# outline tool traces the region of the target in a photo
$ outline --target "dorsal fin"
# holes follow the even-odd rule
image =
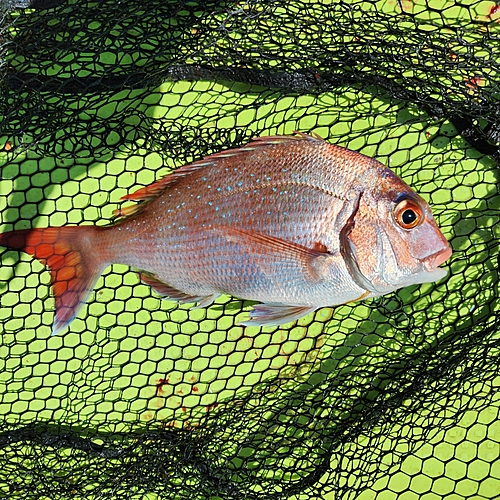
[[[219,160],[236,156],[272,145],[281,144],[288,142],[305,140],[312,141],[324,141],[319,135],[315,134],[312,136],[299,132],[293,132],[297,135],[282,135],[257,137],[247,144],[241,147],[222,151],[207,156],[202,159],[181,167],[157,181],[134,192],[126,195],[120,198],[121,201],[134,201],[147,202],[158,196],[168,188],[174,185],[181,179],[192,173],[208,166],[213,165]],[[114,215],[117,217],[130,216],[142,209],[143,203],[137,205],[115,210]]]
[[[185,177],[193,172],[198,170],[201,167],[195,162],[181,167],[174,172],[166,175],[166,176],[132,193],[122,196],[120,200],[146,201],[156,197],[169,187],[177,182],[182,178]]]

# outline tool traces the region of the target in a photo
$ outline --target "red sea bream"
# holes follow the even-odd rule
[[[56,306],[53,334],[68,326],[87,299],[101,273],[112,263],[126,264],[138,270],[140,278],[164,298],[207,308],[221,293],[261,303],[254,306],[245,325],[281,324],[295,320],[323,306],[331,306],[382,295],[408,285],[435,281],[445,277],[446,271],[440,267],[451,255],[450,246],[436,224],[428,204],[389,169],[374,159],[328,143],[318,137],[298,134],[293,136],[261,137],[240,148],[221,152],[181,168],[153,184],[123,198],[140,202],[118,211],[120,218],[114,225],[99,227],[90,225],[42,228],[9,232],[0,235],[0,245],[26,252],[42,261],[50,269]]]

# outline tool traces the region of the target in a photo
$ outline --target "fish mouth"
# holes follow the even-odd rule
[[[452,250],[449,246],[429,256],[424,260],[424,264],[427,271],[431,272],[435,270],[446,261],[447,261],[452,254]]]

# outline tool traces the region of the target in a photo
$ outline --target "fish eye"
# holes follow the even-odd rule
[[[396,221],[398,225],[404,229],[412,229],[419,225],[423,218],[423,212],[420,206],[414,201],[410,199],[405,199],[396,206],[394,210],[394,216]]]

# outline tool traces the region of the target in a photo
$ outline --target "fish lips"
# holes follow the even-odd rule
[[[436,281],[443,278],[448,274],[447,270],[440,267],[445,262],[452,256],[452,250],[449,246],[429,256],[422,260],[422,263],[426,271],[434,277]]]
[[[426,281],[437,281],[443,278],[448,274],[447,270],[439,267],[447,261],[453,253],[449,243],[438,227],[429,209],[426,215],[425,225],[425,232],[420,234],[416,233],[417,239],[410,240],[411,245],[415,252],[415,257],[420,261],[422,268],[422,276],[426,275],[430,278]]]

